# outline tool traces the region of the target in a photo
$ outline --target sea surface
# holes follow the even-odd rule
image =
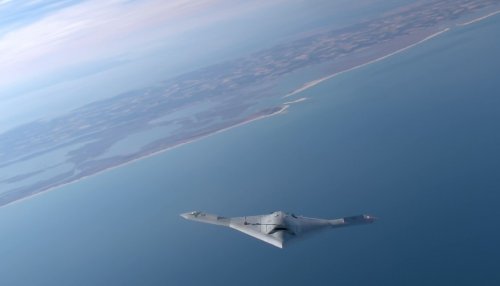
[[[297,95],[309,99],[293,105],[283,114],[248,124],[34,197],[0,208],[0,285],[271,285],[435,285],[499,285],[500,229],[500,97],[499,16],[455,29],[417,47],[388,59],[336,77]],[[307,216],[333,218],[362,213],[377,215],[380,220],[372,225],[327,231],[278,249],[235,231],[183,220],[178,214],[192,209],[228,216],[253,215],[283,210]]]

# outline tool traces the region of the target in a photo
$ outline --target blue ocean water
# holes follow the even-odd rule
[[[498,227],[500,192],[500,97],[499,16],[474,25],[458,28],[407,52],[335,78],[303,93],[309,100],[291,107],[286,114],[255,122],[87,179],[0,209],[0,285],[207,285],[386,285],[499,285],[500,231]],[[332,218],[361,213],[376,214],[380,219],[376,224],[321,233],[281,250],[231,230],[185,221],[178,214],[193,209],[230,216],[251,215],[283,210],[305,215]]]

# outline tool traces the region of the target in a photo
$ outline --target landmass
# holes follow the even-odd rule
[[[0,205],[4,205],[83,178],[193,141],[252,121],[283,113],[290,104],[301,102],[306,98],[284,101],[282,97],[293,96],[341,73],[382,60],[441,34],[456,27],[470,24],[498,14],[499,3],[495,0],[441,0],[437,1],[420,1],[377,18],[339,29],[331,27],[244,57],[210,66],[163,81],[149,88],[131,91],[75,109],[62,116],[47,120],[38,120],[15,128],[0,134]],[[284,94],[277,92],[277,87],[288,75],[300,72],[312,67],[321,67],[323,76],[308,82],[297,82],[295,87]],[[136,147],[129,149],[117,148],[120,142],[128,142]],[[139,139],[130,139],[133,134],[139,134]]]

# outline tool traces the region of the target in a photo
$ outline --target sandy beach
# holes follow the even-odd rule
[[[486,15],[472,20],[467,22],[458,24],[458,26],[465,26],[476,23],[480,21],[484,20],[488,18],[496,15],[500,13],[500,10],[498,10],[496,11]]]
[[[72,181],[66,183],[54,185],[41,190],[33,194],[7,203],[1,206],[5,206],[24,201],[24,200],[32,198],[38,195],[64,186],[78,182],[88,177],[96,175],[137,162],[138,161],[157,155],[210,136],[233,129],[252,122],[285,113],[291,104],[298,103],[307,100],[306,96],[298,99],[289,101],[283,103],[279,110],[269,114],[261,115],[248,119],[234,125],[226,127],[208,134],[193,138],[172,146],[166,147],[165,149],[154,151],[131,160],[102,170],[92,174],[80,177]],[[443,29],[407,46],[369,61],[341,71],[307,82],[300,87],[283,96],[283,98],[294,96],[311,88],[316,86],[321,83],[340,75],[384,60],[393,56],[399,54],[424,43],[449,31],[452,28],[445,28]],[[489,14],[461,24],[457,24],[457,26],[464,26],[479,22],[493,16],[500,14],[500,10],[498,10]]]
[[[89,175],[83,176],[70,182],[65,183],[52,186],[33,194],[5,204],[1,207],[14,204],[29,199],[46,192],[78,182],[89,177],[113,170],[136,162],[174,149],[207,137],[239,127],[252,122],[285,113],[290,106],[292,104],[308,100],[305,97],[283,103],[283,106],[277,111],[270,114],[258,116],[239,123],[213,132],[209,134],[194,138],[167,148],[149,153],[121,164],[110,167]],[[393,52],[357,66],[311,81],[305,84],[301,87],[283,96],[284,98],[296,95],[323,82],[341,74],[361,68],[374,63],[378,62],[405,51],[440,35],[450,30],[450,28],[446,28],[423,39],[417,42]]]
[[[405,47],[370,61],[356,66],[339,72],[334,73],[330,75],[306,83],[301,87],[285,95],[284,98],[292,96],[302,92],[319,84],[325,81],[333,78],[339,75],[358,69],[377,62],[384,60],[392,56],[396,55],[414,47],[434,38],[450,30],[450,28],[446,28],[429,36],[417,42]]]
[[[285,102],[284,104],[287,105],[293,104],[305,101],[308,99],[305,97],[303,97],[292,101]]]
[[[452,29],[448,27],[440,31],[430,35],[419,41],[415,43],[373,60],[342,71],[334,73],[330,75],[308,82],[299,88],[285,95],[284,98],[289,97],[297,94],[302,92],[336,76],[364,67],[370,64],[378,62],[403,52],[414,47],[434,38]],[[496,15],[500,14],[500,10],[496,11],[488,14],[464,23],[457,24],[457,26],[465,26],[476,23]]]
[[[186,141],[166,148],[161,150],[155,151],[150,153],[120,164],[110,167],[89,175],[83,176],[72,181],[60,184],[55,185],[39,191],[33,194],[27,196],[7,203],[0,206],[3,207],[11,205],[22,202],[26,200],[31,199],[37,196],[50,191],[66,186],[79,182],[84,179],[123,167],[141,160],[149,158],[163,153],[196,141],[239,127],[250,123],[259,120],[267,118],[281,114],[284,114],[289,107],[289,105],[285,103],[280,109],[273,113],[259,116],[249,119],[239,123],[216,131],[209,134],[194,138]],[[303,100],[299,100],[294,102],[304,101]]]

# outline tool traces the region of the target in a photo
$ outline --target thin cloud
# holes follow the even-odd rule
[[[135,1],[114,0],[106,1],[98,1],[89,1],[63,8],[50,14],[35,22],[7,33],[0,38],[0,87],[21,83],[40,76],[56,72],[85,63],[118,56],[125,56],[130,53],[141,49],[155,41],[164,41],[179,34],[205,25],[226,17],[230,17],[232,11],[225,6],[245,6],[240,1],[202,0],[198,1],[178,0],[171,1],[157,0]]]

